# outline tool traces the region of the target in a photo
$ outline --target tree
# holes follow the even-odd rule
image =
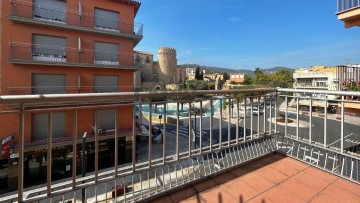
[[[225,72],[223,74],[223,81],[229,80],[230,78],[229,74]]]
[[[274,86],[286,88],[294,87],[293,86],[294,81],[292,72],[291,72],[287,69],[281,69],[279,70],[270,76],[271,82],[273,87]]]
[[[187,82],[187,89],[190,90],[207,90],[209,89],[208,85],[205,81],[201,80],[190,80],[188,81]]]
[[[198,80],[203,80],[203,76],[199,67],[197,67],[195,73],[195,79]]]
[[[269,75],[265,74],[260,68],[256,68],[254,72],[255,76],[253,79],[253,83],[259,85],[259,84],[261,85],[268,84],[269,80]]]
[[[246,85],[251,85],[253,83],[252,78],[251,76],[247,75],[244,76],[244,80],[243,84]]]

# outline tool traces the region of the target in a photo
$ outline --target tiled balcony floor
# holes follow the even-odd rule
[[[216,203],[247,202],[259,202],[263,203],[278,202],[284,203],[289,202],[360,202],[360,185],[348,181],[288,157],[278,154],[274,154],[261,159],[239,167],[218,176],[209,179],[182,190],[152,201],[161,203],[174,202],[193,202],[201,203],[212,202]]]

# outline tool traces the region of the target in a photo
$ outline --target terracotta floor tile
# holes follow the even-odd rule
[[[279,184],[280,183],[289,177],[277,171],[270,167],[264,167],[258,171],[258,174],[264,178],[275,184]]]
[[[270,203],[274,202],[272,201],[268,198],[263,195],[261,195],[254,197],[254,198],[246,202],[249,203]]]
[[[202,198],[200,195],[201,194],[199,194],[195,196],[185,200],[179,202],[182,203],[205,203],[207,202],[203,199]],[[168,203],[166,202],[161,202],[164,203]]]
[[[284,159],[281,162],[285,164],[289,165],[295,168],[300,170],[304,170],[312,166],[309,165],[304,163],[303,163],[292,158],[288,157]]]
[[[310,167],[305,170],[304,171],[304,172],[316,177],[320,178],[325,181],[328,182],[332,182],[339,178],[338,177],[326,172],[321,170],[314,167]]]
[[[336,200],[322,193],[312,199],[310,202],[313,203],[328,203],[337,202]]]
[[[216,188],[212,190],[209,190],[200,194],[203,199],[208,203],[221,203],[219,202],[226,203],[238,203],[238,201],[231,195],[228,192],[221,188]]]
[[[247,201],[252,198],[258,195],[260,193],[240,179],[237,179],[221,186],[222,189],[226,191],[234,197],[238,202],[243,201]]]
[[[172,203],[173,202],[171,198],[169,197],[171,196],[163,196],[165,197],[161,197],[153,201],[150,202],[153,203],[166,203],[164,202],[168,203]]]
[[[275,187],[263,193],[264,196],[269,199],[273,202],[286,203],[290,202],[293,203],[297,203],[306,202],[302,200],[290,193],[286,190],[279,187]]]
[[[196,195],[197,194],[194,188],[190,187],[185,189],[171,194],[170,196],[173,202],[179,202],[188,198]]]
[[[298,181],[303,183],[307,185],[313,189],[318,190],[322,190],[327,187],[330,183],[326,182],[320,178],[314,176],[304,172],[301,172],[292,177],[291,178],[298,180]]]
[[[348,190],[351,192],[358,194],[360,194],[360,185],[358,184],[356,184],[342,178],[340,178],[333,183],[336,184],[338,186]]]
[[[234,176],[239,177],[240,177],[248,173],[249,173],[249,171],[244,169],[243,167],[239,167],[237,168],[236,168],[230,171],[230,174],[231,172]]]
[[[321,189],[317,190],[316,190],[301,182],[296,180],[297,179],[290,179],[280,184],[279,186],[286,190],[293,195],[307,202],[311,200],[313,198],[320,192],[321,192]]]
[[[194,185],[193,186],[198,193],[200,193],[209,189],[217,187],[219,185],[212,179],[208,179],[210,180],[206,180],[202,182],[198,183]]]
[[[213,178],[214,181],[219,184],[222,184],[232,180],[236,178],[237,177],[232,174],[233,173],[228,172],[224,172],[226,173],[217,176]]]
[[[332,198],[338,201],[345,202],[360,202],[360,194],[356,194],[351,192],[347,190],[332,184],[323,191],[323,193]]]
[[[262,177],[259,172],[258,171],[250,174],[248,174],[246,175],[241,178],[246,184],[253,188],[260,193],[265,191],[266,190],[267,190],[274,186],[275,184]]]
[[[294,168],[285,164],[278,162],[276,163],[271,165],[270,167],[287,176],[293,176],[298,173],[299,173],[300,170]]]

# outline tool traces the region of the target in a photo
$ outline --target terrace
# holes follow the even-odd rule
[[[37,202],[47,201],[60,202],[68,201],[107,202],[159,201],[166,202],[190,201],[201,202],[241,202],[250,200],[254,202],[289,201],[307,202],[312,201],[359,201],[360,181],[359,157],[360,135],[360,118],[344,115],[345,96],[360,96],[360,92],[345,92],[302,90],[274,88],[258,88],[240,90],[115,93],[55,94],[16,96],[0,96],[0,103],[8,107],[0,115],[15,114],[19,119],[20,127],[12,155],[10,159],[17,171],[17,190],[0,196],[0,201]],[[69,158],[70,178],[54,180],[53,168],[54,156],[52,152],[55,147],[52,136],[52,130],[48,131],[46,149],[49,159],[43,160],[46,165],[46,184],[29,187],[24,186],[24,164],[26,148],[24,124],[29,113],[40,112],[49,114],[48,129],[53,129],[51,118],[56,111],[71,111],[76,122],[80,109],[92,109],[115,108],[120,106],[133,106],[133,130],[126,138],[132,145],[131,151],[120,152],[118,143],[121,125],[115,116],[115,129],[106,133],[114,142],[114,154],[112,167],[100,169],[102,144],[96,112],[94,119],[94,132],[89,134],[95,156],[93,160],[94,170],[83,177],[76,171],[83,166],[73,158]],[[78,132],[76,123],[69,144],[69,153],[75,152],[81,156],[82,132]],[[323,98],[307,96],[312,101],[304,112],[299,101],[306,97],[294,96],[300,93],[329,95]],[[161,134],[154,135],[151,130],[139,132],[137,128],[143,125],[150,129],[154,126],[163,130]],[[340,114],[335,114],[329,111],[329,103],[340,107]],[[118,162],[119,156],[131,156],[131,161],[127,163]],[[311,106],[315,102],[324,103],[324,109]],[[264,113],[258,115],[252,111],[255,107]],[[159,143],[155,136],[162,136]],[[284,115],[283,122],[278,119]]]

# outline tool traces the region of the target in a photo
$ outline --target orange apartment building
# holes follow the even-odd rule
[[[134,65],[133,49],[141,41],[143,28],[141,24],[135,24],[134,19],[142,3],[129,0],[9,0],[0,2],[0,54],[0,95],[48,94],[65,93],[120,92],[131,92],[134,88],[134,73],[137,69]],[[46,158],[46,144],[48,115],[39,113],[26,114],[25,133],[25,165],[24,169],[25,187],[35,183],[29,181],[29,177],[36,180],[46,180],[43,163]],[[53,112],[53,127],[54,155],[58,156],[58,160],[54,160],[54,167],[63,178],[71,174],[71,160],[67,160],[69,151],[66,143],[72,139],[73,112],[69,110],[62,112]],[[132,126],[133,106],[124,106],[117,109],[109,109],[97,110],[99,127],[104,132],[114,130],[115,111],[118,112],[120,138],[119,163],[131,161],[123,155],[131,146]],[[0,160],[0,188],[16,188],[16,173],[17,167],[11,165],[11,153],[16,154],[11,148],[8,152],[3,151]],[[9,146],[16,145],[19,126],[18,115],[0,115],[0,141],[4,142],[11,140]],[[88,132],[90,138],[93,133],[94,119],[94,110],[90,109],[78,110],[77,124],[79,133]],[[100,139],[105,149],[101,150],[100,155],[99,165],[104,167],[115,163],[101,163],[107,157],[114,156],[113,143],[106,143],[106,138],[109,133],[104,133]],[[94,161],[90,150],[94,145],[89,143],[88,163]],[[87,171],[91,171],[94,164],[88,164]],[[1,106],[2,110],[9,107]]]

